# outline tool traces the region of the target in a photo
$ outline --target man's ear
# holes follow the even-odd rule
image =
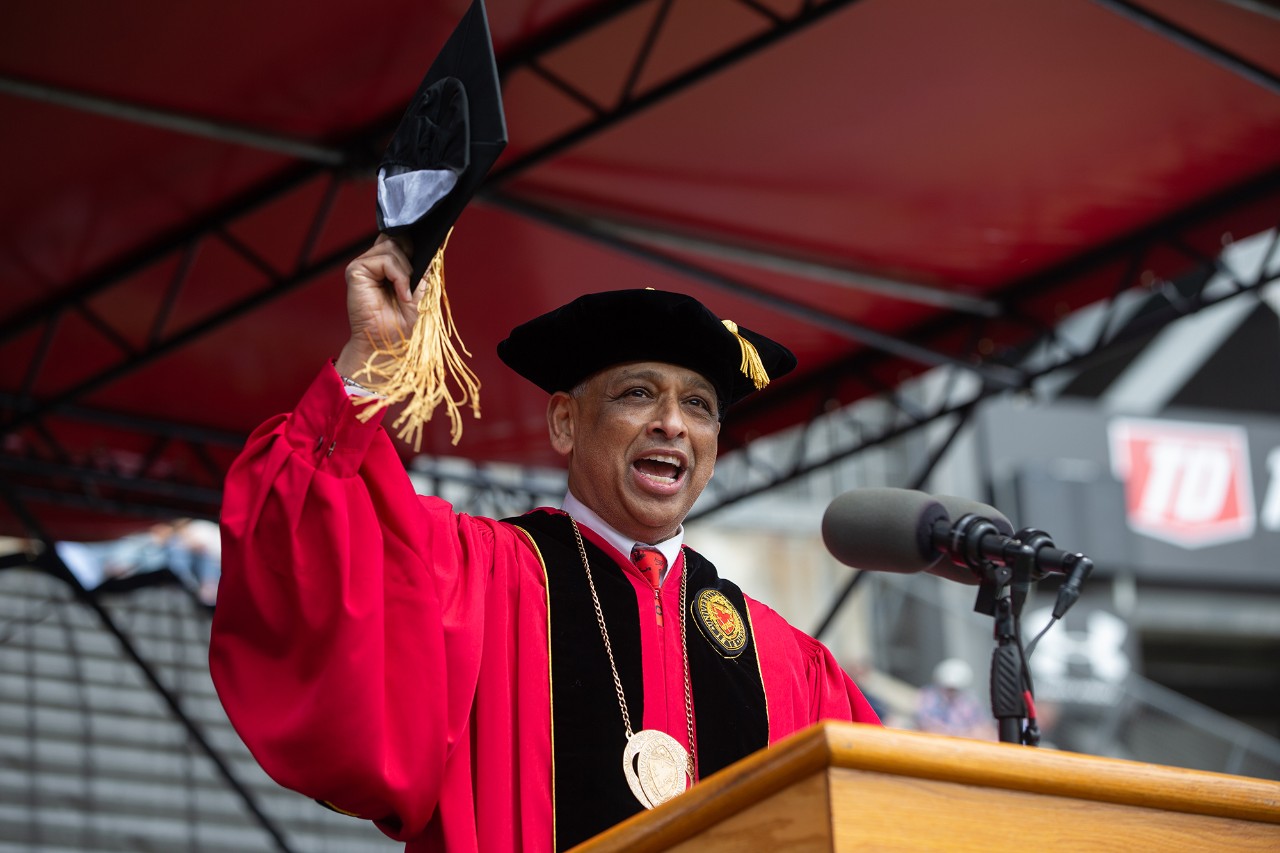
[[[570,395],[564,392],[556,392],[550,398],[547,409],[547,417],[550,441],[554,450],[562,456],[568,456],[573,449],[575,432],[576,402]]]

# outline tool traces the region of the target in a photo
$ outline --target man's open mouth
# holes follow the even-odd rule
[[[684,473],[685,469],[680,460],[674,456],[655,454],[638,459],[633,465],[635,469],[648,478],[658,483],[668,485],[677,483]]]

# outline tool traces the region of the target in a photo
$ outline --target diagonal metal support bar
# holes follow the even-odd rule
[[[593,99],[559,75],[550,70],[541,63],[532,62],[526,67],[545,82],[597,117],[606,116],[607,110]]]
[[[24,401],[28,398],[41,370],[48,358],[52,343],[62,319],[60,315],[55,315],[45,327],[20,385],[18,399]]]
[[[1262,87],[1274,94],[1280,95],[1280,77],[1265,68],[1237,55],[1211,40],[1180,25],[1171,19],[1158,14],[1131,0],[1093,0],[1098,4],[1177,44]]]
[[[328,166],[339,166],[347,161],[347,152],[302,140],[221,121],[215,121],[191,114],[159,109],[2,74],[0,78],[0,92],[11,95],[128,122],[266,151]]]
[[[185,247],[181,252],[176,270],[169,282],[159,307],[150,325],[150,331],[146,339],[149,346],[153,346],[161,341],[164,329],[183,289],[189,278],[199,250],[199,243],[193,242]]]
[[[1219,0],[1219,2],[1236,7],[1249,12],[1275,20],[1280,22],[1280,6],[1277,6],[1275,0]]]
[[[622,89],[621,102],[626,103],[633,99],[634,93],[648,60],[667,20],[673,0],[659,0],[658,8],[655,14]]]
[[[985,317],[997,317],[1003,312],[997,301],[963,293],[943,287],[890,278],[847,268],[791,256],[777,251],[745,246],[730,242],[612,218],[596,213],[589,214],[537,201],[529,196],[498,192],[489,199],[503,205],[508,200],[529,205],[534,209],[559,217],[567,223],[576,223],[580,234],[610,236],[626,242],[695,253],[707,257],[840,286],[852,290],[876,294],[902,301],[933,306]]]
[[[951,365],[970,370],[999,387],[1014,388],[1023,385],[1023,378],[1016,369],[997,365],[993,366],[962,360],[912,343],[908,341],[835,316],[826,311],[781,297],[770,291],[736,279],[597,227],[589,220],[506,194],[496,194],[489,199],[499,206],[524,216],[600,243],[736,294],[741,295],[879,350],[921,365],[932,366]]]

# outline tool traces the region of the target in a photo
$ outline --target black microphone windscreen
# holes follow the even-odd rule
[[[942,556],[931,541],[935,522],[949,518],[946,509],[929,495],[915,490],[884,488],[865,488],[846,493],[834,499],[824,514],[822,525],[823,539],[830,553],[840,562],[863,570],[912,573],[928,569]]]

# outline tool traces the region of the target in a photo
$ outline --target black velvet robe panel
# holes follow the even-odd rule
[[[549,586],[555,817],[557,848],[569,849],[643,809],[623,776],[622,757],[627,741],[616,691],[569,515],[557,512],[537,511],[510,521],[530,534],[546,566]],[[745,599],[735,584],[720,578],[710,562],[687,547],[683,551],[690,610],[698,591],[712,587],[726,596],[744,620],[748,634],[746,645],[734,658],[725,655],[699,631],[696,613],[686,613],[686,634],[695,716],[700,779],[768,745],[769,731],[766,699]],[[634,732],[641,730],[644,712],[641,624],[633,585],[613,559],[584,536],[584,541]]]

